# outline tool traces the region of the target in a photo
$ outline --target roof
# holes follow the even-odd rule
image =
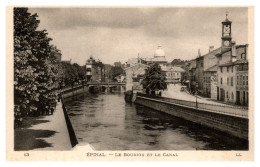
[[[221,53],[215,55],[218,56],[219,56],[227,52],[231,51],[231,47],[227,47],[229,48],[222,47],[221,52]],[[236,45],[236,49],[243,47],[246,47],[248,45],[246,44],[244,45]]]
[[[219,65],[219,67],[230,66],[235,64],[233,62],[229,62],[227,63],[226,63]]]
[[[219,48],[217,48],[208,53],[196,58],[196,60],[208,55],[214,53],[212,54],[216,54],[221,53],[221,49],[222,50],[220,46]]]
[[[232,23],[232,21],[231,21],[226,18],[223,22],[222,20],[222,23],[227,23],[225,22],[229,23]]]
[[[136,66],[142,66],[146,68],[149,67],[148,65],[140,63],[137,63],[129,67],[126,67],[125,70],[132,68]]]
[[[248,63],[248,60],[240,59],[236,61],[235,60],[234,64],[244,64]]]
[[[217,64],[215,64],[215,65],[205,70],[205,72],[216,72],[217,70]]]
[[[174,66],[169,66],[169,68],[168,66],[166,70],[169,71],[183,72],[185,72],[185,70],[180,67]]]
[[[240,64],[244,64],[248,63],[248,60],[240,59],[241,60],[237,60],[234,62],[229,62],[218,66],[222,67],[235,65]]]

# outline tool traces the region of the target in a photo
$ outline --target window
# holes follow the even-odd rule
[[[203,67],[203,62],[201,62],[201,67]]]
[[[237,76],[237,85],[239,85],[239,76]]]
[[[227,85],[229,85],[229,78],[227,76]]]
[[[226,93],[226,97],[228,100],[229,95],[228,97],[228,90]]]
[[[231,68],[231,72],[233,73],[233,65]]]
[[[245,64],[243,67],[244,71],[248,70],[248,64]]]
[[[232,100],[234,100],[234,96],[233,91],[231,95]]]
[[[231,77],[231,86],[233,86],[233,77]]]
[[[248,76],[246,76],[246,85],[248,85]]]
[[[220,68],[221,74],[223,71],[223,70],[221,66]]]
[[[240,78],[240,82],[239,80],[240,85],[244,85],[243,84],[242,80],[243,82],[242,76],[241,74]]]
[[[221,85],[223,82],[222,77],[221,79]]]
[[[244,60],[246,59],[246,54],[244,53],[241,54],[241,59],[245,59]]]
[[[246,83],[245,80],[245,76],[243,76],[243,85],[247,84]]]
[[[229,72],[229,67],[227,67],[227,72]]]

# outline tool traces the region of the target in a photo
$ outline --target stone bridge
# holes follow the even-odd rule
[[[125,92],[125,83],[123,82],[89,82],[85,84],[87,85],[85,86],[88,86],[90,92],[100,91],[105,92],[111,92],[113,88],[118,90],[116,91]]]

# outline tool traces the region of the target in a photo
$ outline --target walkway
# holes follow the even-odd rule
[[[53,115],[46,116],[40,119],[46,121],[46,122],[40,124],[34,125],[27,129],[40,130],[44,130],[55,131],[55,134],[52,136],[48,138],[39,138],[51,144],[51,147],[47,147],[43,148],[35,149],[34,150],[59,150],[68,150],[72,149],[69,134],[65,120],[61,102],[58,102],[56,108]]]
[[[162,92],[162,96],[165,97],[177,99],[182,100],[190,101],[194,102],[196,101],[196,97],[195,96],[188,93],[184,91],[182,92],[180,91],[181,87],[182,86],[178,84],[172,85],[174,84],[170,84],[169,86],[168,84],[168,88],[167,90]],[[230,106],[234,107],[234,105],[231,105],[218,102],[214,101],[210,99],[205,98],[198,96],[197,101],[200,103],[210,104],[222,106]],[[235,106],[239,108],[242,106]],[[241,107],[244,108],[248,108],[246,107]]]

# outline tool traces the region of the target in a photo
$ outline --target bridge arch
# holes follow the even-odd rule
[[[89,86],[89,92],[94,94],[99,92],[99,87],[94,85],[90,85],[92,86]]]

